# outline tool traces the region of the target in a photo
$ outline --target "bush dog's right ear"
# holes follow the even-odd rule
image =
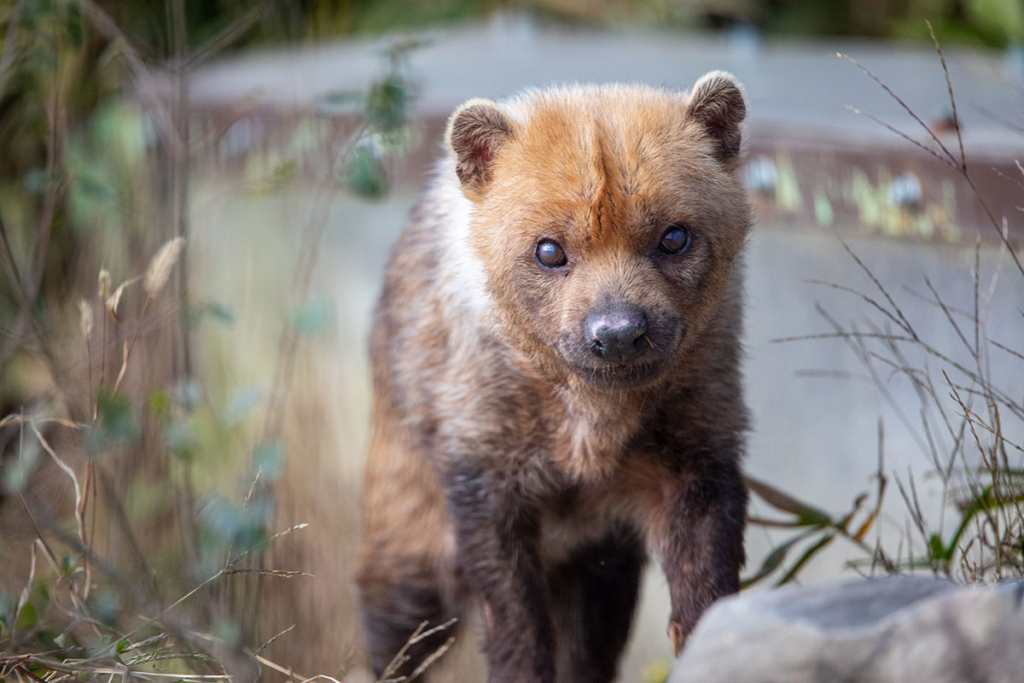
[[[445,140],[456,156],[456,172],[466,197],[475,201],[481,198],[492,177],[492,163],[500,148],[512,135],[512,123],[493,100],[473,99],[458,107],[449,119]]]

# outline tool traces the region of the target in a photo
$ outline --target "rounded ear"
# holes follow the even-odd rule
[[[493,101],[475,98],[465,103],[455,110],[449,120],[445,140],[456,156],[456,172],[466,195],[471,199],[479,198],[490,181],[492,174],[492,163],[499,149],[512,135],[512,125],[509,119]]]
[[[733,170],[738,164],[741,152],[741,137],[740,124],[746,116],[746,106],[741,87],[732,75],[723,71],[713,71],[700,78],[690,92],[687,103],[687,117],[700,123],[706,132],[716,142],[716,156],[729,170]]]

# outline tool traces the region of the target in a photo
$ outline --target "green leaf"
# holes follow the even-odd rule
[[[101,389],[98,394],[97,402],[98,412],[102,435],[106,438],[116,441],[131,441],[137,438],[140,432],[135,419],[129,400],[124,396],[113,393],[107,389]]]
[[[17,623],[19,630],[26,631],[32,631],[38,624],[38,616],[35,607],[31,601],[26,601],[19,612],[17,618]]]
[[[124,652],[128,649],[129,645],[129,639],[125,638],[118,641],[116,645],[116,651],[119,655]]]
[[[156,417],[161,417],[167,414],[170,406],[170,399],[166,392],[160,391],[155,391],[150,394],[149,403],[149,409]]]
[[[117,208],[117,192],[100,168],[84,169],[75,179],[73,187],[83,198],[111,208]]]
[[[263,401],[264,391],[259,387],[252,384],[238,388],[229,400],[223,415],[223,419],[226,425],[230,427],[237,425],[258,405]]]
[[[321,334],[327,326],[330,319],[330,307],[327,300],[321,297],[310,301],[295,312],[293,318],[293,324],[297,332],[302,336],[311,337]]]
[[[786,541],[772,550],[764,560],[761,567],[756,574],[741,581],[741,588],[746,588],[755,584],[762,580],[769,575],[779,567],[792,547],[812,534],[816,530],[807,530]]]
[[[228,325],[234,322],[234,315],[232,310],[227,306],[218,302],[212,301],[208,301],[191,306],[186,315],[186,323],[188,327],[195,328],[207,317],[222,324]]]
[[[67,13],[65,17],[65,29],[71,44],[74,49],[81,49],[84,43],[84,34],[80,9],[77,3],[72,2],[66,5],[65,10]]]
[[[266,442],[260,444],[255,448],[253,456],[254,464],[258,467],[261,472],[261,476],[270,481],[276,480],[279,477],[283,470],[285,458],[285,451],[281,443],[275,442]]]
[[[170,451],[177,456],[186,458],[192,454],[197,443],[195,432],[190,422],[186,420],[169,420],[164,424],[163,434],[165,443]]]
[[[795,579],[806,563],[810,561],[816,554],[830,544],[834,539],[834,534],[825,534],[820,540],[805,551],[801,556],[790,568],[776,585],[783,585],[789,583]]]
[[[929,550],[932,558],[936,560],[945,561],[948,557],[948,552],[938,534],[932,534],[929,539]]]
[[[97,590],[92,593],[89,600],[90,611],[94,617],[107,626],[114,627],[117,622],[117,618],[120,608],[120,602],[117,595],[107,590]]]
[[[946,565],[946,573],[949,573],[949,566],[954,558],[956,550],[960,544],[960,540],[967,529],[971,521],[981,512],[1002,507],[1008,505],[1024,502],[1024,495],[1019,494],[1006,496],[998,496],[994,495],[993,485],[988,485],[966,507],[962,509],[960,521],[948,545],[943,548],[943,555],[934,554],[935,542],[935,536],[930,541],[933,557],[944,561]],[[940,539],[937,544],[942,547]]]
[[[37,578],[33,585],[34,596],[44,605],[48,604],[51,598],[46,580],[42,578]]]
[[[387,131],[402,126],[405,122],[408,105],[407,85],[397,74],[393,74],[372,86],[367,99],[367,116],[371,125],[381,130]]]
[[[811,526],[819,528],[833,525],[833,519],[827,514],[812,508],[807,508],[800,514],[799,521],[801,526]]]
[[[279,164],[274,168],[271,174],[270,182],[275,185],[279,186],[287,184],[294,180],[298,174],[298,163],[295,159],[290,159]]]
[[[381,131],[374,136],[374,140],[379,145],[380,153],[384,156],[401,156],[407,153],[413,143],[414,138],[412,129],[408,125],[385,131]]]
[[[0,594],[0,640],[5,636],[4,631],[15,618],[14,611],[17,605],[17,601],[12,593],[3,590]]]
[[[376,147],[371,143],[360,143],[352,151],[347,160],[345,174],[348,187],[353,192],[361,196],[369,198],[381,198],[387,191],[387,173]]]
[[[23,491],[31,475],[35,470],[41,451],[41,447],[37,439],[27,439],[19,457],[8,458],[6,462],[0,462],[2,475],[0,482],[3,491],[14,493]]]
[[[232,647],[236,647],[240,645],[242,641],[242,632],[239,626],[235,622],[226,620],[219,620],[213,624],[211,631],[215,637]]]
[[[53,16],[54,11],[51,2],[38,1],[36,2],[25,2],[22,11],[22,15],[26,26],[31,28]]]
[[[206,313],[212,318],[217,321],[226,324],[230,324],[234,322],[234,315],[232,310],[227,306],[217,302],[208,302],[206,309]]]
[[[828,514],[791,496],[778,488],[745,474],[744,480],[748,489],[756,494],[767,503],[776,509],[796,515],[800,526],[811,526],[819,528],[832,525],[833,521]]]
[[[213,494],[207,499],[200,512],[201,531],[208,537],[235,546],[234,551],[247,550],[261,546],[266,542],[267,536],[265,523],[270,514],[269,501],[251,499],[247,505],[234,504],[219,494]],[[218,555],[224,551],[224,546],[210,548]]]
[[[175,385],[172,392],[176,401],[190,411],[194,410],[202,400],[203,396],[203,392],[202,385],[194,379],[185,379]]]

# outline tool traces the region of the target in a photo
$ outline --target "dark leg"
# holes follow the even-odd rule
[[[535,513],[527,504],[527,497],[516,494],[516,474],[504,472],[501,463],[482,464],[470,457],[456,460],[443,478],[456,534],[458,562],[467,584],[482,599],[487,626],[485,651],[488,664],[488,682],[493,683],[554,683],[553,634],[544,588],[544,579],[537,547],[539,528]]]
[[[637,602],[642,571],[646,558],[642,538],[630,529],[614,531],[600,542],[579,549],[568,560],[551,571],[548,578],[551,608],[557,637],[558,682],[563,683],[610,683],[616,676],[619,660],[628,638]]]
[[[665,508],[655,516],[668,522],[653,530],[654,542],[660,555],[670,590],[672,606],[669,634],[677,653],[681,649],[700,616],[716,599],[739,591],[739,573],[745,559],[743,541],[747,495],[737,464],[738,458],[727,452],[709,454],[693,453],[687,464],[687,468],[672,486],[674,492],[665,498]]]
[[[363,629],[368,651],[369,663],[378,679],[422,623],[427,622],[427,630],[440,625],[455,616],[455,610],[445,603],[437,586],[426,573],[417,576],[406,574],[400,581],[390,582],[385,575],[373,576],[367,571],[359,578]],[[388,671],[388,678],[408,676],[454,634],[454,626],[420,641],[406,650],[407,661]],[[382,573],[387,569],[381,566]]]

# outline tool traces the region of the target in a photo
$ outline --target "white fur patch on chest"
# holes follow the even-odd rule
[[[472,202],[464,196],[452,169],[442,168],[442,175],[433,191],[439,206],[443,207],[444,214],[440,219],[440,228],[444,235],[443,241],[444,257],[441,265],[441,288],[446,299],[455,305],[453,310],[470,312],[484,320],[493,306],[487,288],[487,279],[483,261],[473,252],[470,232],[474,208]]]

